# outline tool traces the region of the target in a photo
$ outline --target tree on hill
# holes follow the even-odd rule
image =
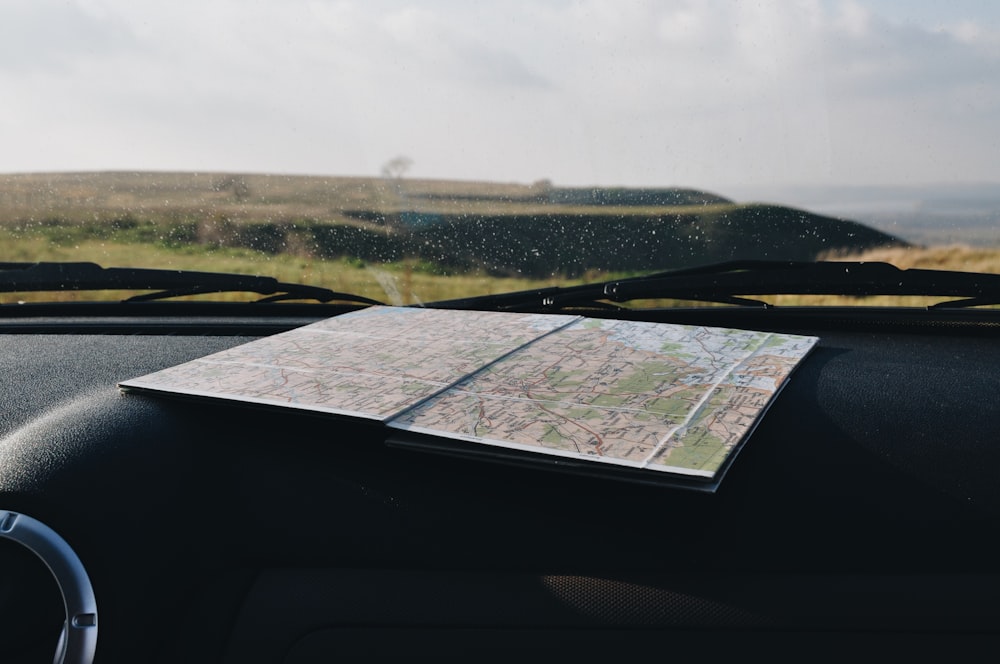
[[[390,160],[384,164],[381,169],[381,174],[383,178],[393,180],[401,180],[413,165],[413,160],[403,155],[400,155]]]

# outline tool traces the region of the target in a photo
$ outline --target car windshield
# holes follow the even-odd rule
[[[618,279],[729,261],[859,260],[966,271],[1000,272],[1000,152],[995,125],[1000,109],[1000,5],[991,1],[813,0],[786,2],[589,0],[370,2],[303,0],[131,2],[124,0],[16,0],[5,3],[0,30],[0,77],[5,99],[0,115],[0,259],[7,271],[52,261],[264,275],[394,304],[422,304],[480,295]],[[119,290],[75,291],[63,281],[46,290],[1,292],[0,301],[121,299]],[[197,298],[245,298],[241,293],[212,293]]]

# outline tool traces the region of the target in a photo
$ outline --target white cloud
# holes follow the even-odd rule
[[[872,12],[853,0],[847,0],[839,4],[834,13],[831,25],[835,31],[842,32],[854,38],[859,39],[870,35],[873,19]]]
[[[561,0],[557,2],[368,2],[188,0],[155,3],[102,0],[13,2],[0,29],[0,84],[8,101],[0,107],[0,171],[117,168],[279,171],[375,175],[385,159],[404,153],[415,161],[411,176],[532,180],[545,177],[564,183],[718,186],[754,182],[885,182],[1000,177],[1000,167],[988,140],[1000,103],[997,23],[976,21],[957,4],[952,20],[898,20],[881,4],[811,0],[796,2]]]

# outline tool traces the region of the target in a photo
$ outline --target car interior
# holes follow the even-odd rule
[[[0,664],[302,664],[308,662],[502,662],[960,661],[988,658],[1000,644],[1000,117],[1000,3],[981,0],[501,0],[211,0],[3,0],[0,11]],[[322,323],[333,327],[387,312],[441,317],[434,355],[376,349],[354,354],[369,397],[408,396],[392,422],[344,407],[304,408],[297,379],[280,375],[267,399],[190,387],[172,392],[141,387],[146,378]],[[642,344],[604,335],[644,359],[627,377],[597,343],[514,374],[496,393],[477,387],[565,331],[555,315],[582,329],[657,328]],[[418,394],[392,358],[441,369],[477,342],[471,329],[500,337],[495,354]],[[683,346],[673,325],[758,337],[752,351]],[[241,383],[247,365],[275,374],[317,368],[249,357],[245,366],[219,368],[220,382]],[[349,384],[346,342],[311,358]],[[527,341],[486,320],[499,313],[537,318]],[[493,437],[493,399],[508,408],[510,438]],[[774,349],[784,334],[809,339],[793,362]],[[458,393],[457,397],[431,426],[416,415]],[[590,421],[626,432],[606,447]],[[544,393],[550,374],[572,389]]]
[[[356,308],[352,305],[208,305],[156,302],[54,315],[42,305],[19,307],[0,321],[4,386],[0,448],[0,553],[4,575],[5,662],[50,661],[58,645],[86,643],[85,633],[100,626],[96,661],[386,661],[420,657],[501,660],[528,656],[633,659],[667,653],[712,660],[744,653],[870,652],[953,655],[996,639],[998,484],[994,423],[998,417],[996,323],[990,311],[915,312],[853,308],[668,308],[603,314],[652,321],[805,333],[819,338],[748,440],[715,493],[696,492],[602,474],[443,455],[388,446],[384,429],[357,420],[270,408],[121,393],[118,382]],[[40,522],[77,558],[77,571],[59,572],[61,564],[10,536],[16,514]],[[88,583],[97,609],[79,595]]]

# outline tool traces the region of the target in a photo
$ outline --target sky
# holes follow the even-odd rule
[[[0,173],[111,170],[234,172],[376,176],[396,156],[410,160],[404,177],[531,182],[547,179],[559,185],[739,187],[786,185],[918,185],[926,183],[1000,182],[1000,2],[983,1],[725,0],[434,1],[413,3],[378,0],[0,0]]]

